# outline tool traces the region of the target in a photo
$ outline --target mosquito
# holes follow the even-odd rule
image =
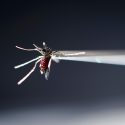
[[[59,51],[54,51],[50,48],[49,48],[45,42],[43,42],[43,46],[42,48],[37,46],[38,45],[33,44],[34,48],[32,49],[28,49],[17,46],[15,47],[21,50],[28,51],[36,51],[41,54],[41,55],[31,60],[19,65],[18,65],[13,68],[17,69],[27,65],[33,62],[35,62],[34,66],[32,68],[17,84],[19,85],[23,83],[34,71],[39,63],[40,73],[45,75],[45,79],[48,80],[50,71],[51,63],[53,61],[57,63],[59,63],[61,59],[62,60],[79,61],[86,62],[90,62],[99,63],[110,64],[121,65],[125,65],[125,51],[121,50],[97,50],[91,51],[87,50],[85,51],[81,50],[75,51],[76,50]]]

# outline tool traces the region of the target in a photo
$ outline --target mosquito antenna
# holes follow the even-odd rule
[[[34,47],[38,49],[42,49],[39,47],[35,44],[33,44]]]
[[[41,59],[40,59],[36,61],[35,64],[28,74],[23,77],[17,84],[19,85],[24,81],[30,76],[32,72],[34,72],[35,69],[38,63]]]
[[[38,45],[33,44],[33,45],[37,50],[37,51],[43,55],[42,50],[43,49],[37,46]]]

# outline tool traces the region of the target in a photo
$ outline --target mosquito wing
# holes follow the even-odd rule
[[[100,63],[111,64],[121,65],[125,65],[125,51],[117,50],[116,51],[112,50],[108,51],[110,50],[101,51],[103,50],[97,50],[93,51],[58,51],[53,54],[53,57],[54,59],[65,60],[77,61],[90,62]]]

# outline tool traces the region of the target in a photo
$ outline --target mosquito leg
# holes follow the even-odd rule
[[[51,65],[52,60],[51,57],[48,65],[49,70]]]
[[[16,66],[14,68],[16,69],[24,66],[28,64],[41,58],[42,58],[42,56],[38,56],[38,57],[24,63]]]
[[[38,63],[41,59],[40,59],[36,61],[35,64],[28,74],[21,79],[17,84],[19,85],[28,78],[35,69]]]
[[[44,72],[40,70],[40,73],[43,74]]]
[[[36,49],[28,49],[17,46],[16,47],[16,48],[27,51],[39,51],[35,48]]]

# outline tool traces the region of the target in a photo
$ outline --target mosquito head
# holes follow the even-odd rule
[[[33,45],[38,52],[39,52],[44,56],[50,54],[51,54],[52,50],[48,47],[47,46],[45,42],[43,42],[43,48],[41,48],[34,44]]]
[[[42,51],[44,55],[47,55],[52,53],[52,49],[46,46],[45,42],[43,42],[43,47]]]

